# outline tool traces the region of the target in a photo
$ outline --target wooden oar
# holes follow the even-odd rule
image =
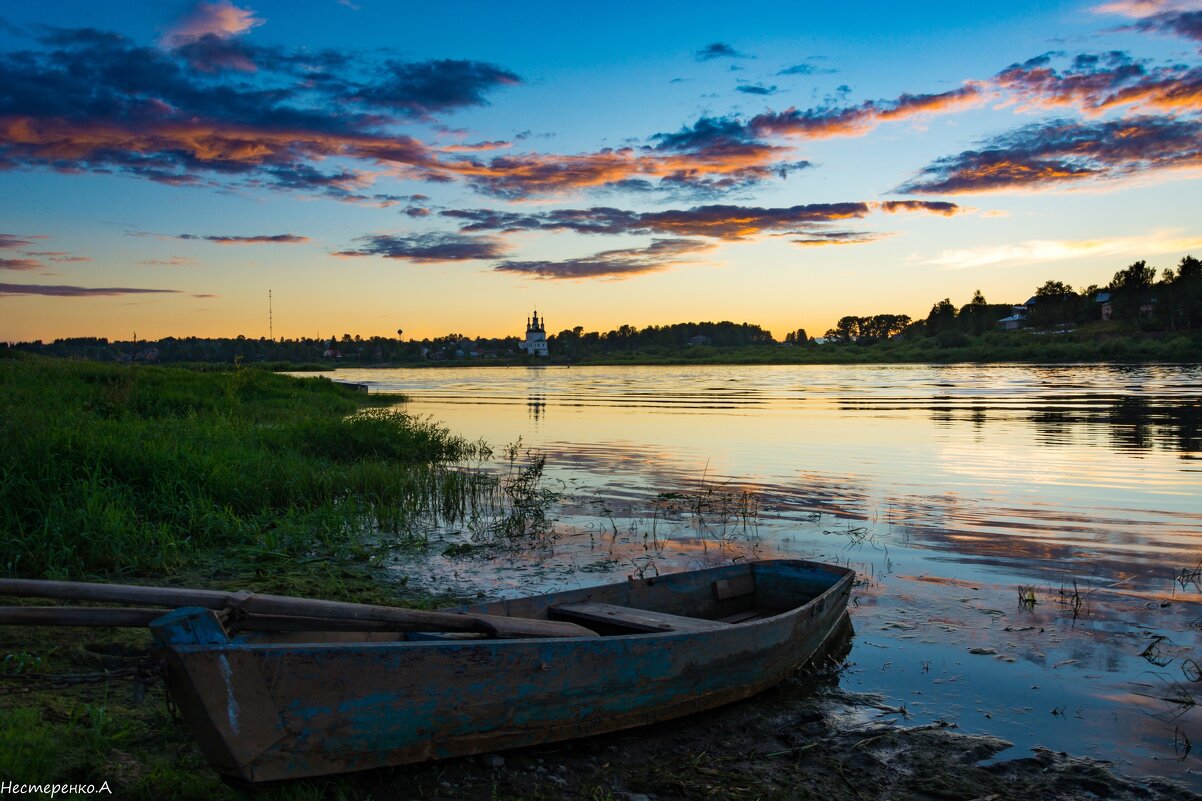
[[[144,604],[174,607],[196,606],[213,609],[237,609],[249,614],[317,618],[336,620],[387,623],[392,631],[482,631],[499,638],[564,637],[597,636],[591,629],[568,622],[465,613],[440,612],[239,592],[235,593],[209,590],[15,579],[0,579],[0,595],[100,602]]]
[[[59,607],[5,606],[0,608],[0,625],[76,626],[121,627],[145,627],[151,621],[164,614],[164,610],[139,608]]]
[[[0,625],[13,625],[144,628],[166,612],[162,609],[146,608],[16,606],[0,606]],[[238,630],[263,632],[314,631],[394,632],[401,630],[395,625],[384,621],[248,614],[229,624]]]

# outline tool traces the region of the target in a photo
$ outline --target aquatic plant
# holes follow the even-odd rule
[[[529,549],[544,549],[550,547],[557,537],[554,518],[548,513],[563,495],[550,489],[544,481],[546,458],[541,452],[521,449],[520,440],[505,449],[508,468],[501,474],[477,473],[473,492],[465,496],[472,500],[472,508],[463,515],[474,543],[494,548]]]

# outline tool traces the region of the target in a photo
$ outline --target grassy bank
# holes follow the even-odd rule
[[[363,408],[382,400],[323,379],[298,379],[246,368],[207,373],[178,368],[116,366],[36,358],[0,359],[0,570],[11,576],[67,578],[91,575],[148,575],[178,569],[217,549],[313,558],[358,545],[349,532],[376,530],[403,531],[416,514],[457,500],[457,473],[432,469],[432,465],[472,456],[480,449],[438,427],[391,410]]]
[[[404,576],[377,568],[379,557],[396,548],[424,547],[418,521],[460,517],[479,495],[479,476],[451,468],[450,462],[483,456],[487,450],[430,423],[373,405],[397,401],[351,390],[322,378],[292,378],[254,369],[198,370],[57,360],[8,354],[0,360],[0,570],[5,576],[84,579],[269,591],[326,598],[430,606],[444,601],[407,590]],[[172,716],[161,685],[107,679],[105,673],[132,677],[149,656],[150,639],[144,630],[42,629],[0,626],[0,781],[110,784],[115,796],[161,799],[236,798],[206,766],[190,735]],[[282,798],[321,798],[327,785],[296,785],[273,794]]]

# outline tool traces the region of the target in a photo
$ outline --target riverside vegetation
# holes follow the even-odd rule
[[[397,396],[372,396],[320,378],[298,379],[255,369],[208,371],[46,359],[0,349],[0,570],[8,577],[100,580],[226,588],[427,607],[466,599],[436,598],[407,589],[405,576],[379,566],[390,550],[425,547],[425,530],[442,523],[462,523],[482,545],[521,545],[524,537],[546,537],[546,527],[531,499],[539,461],[496,475],[477,468],[491,453],[484,443],[467,441],[430,422],[376,406],[397,403]],[[160,686],[143,687],[107,679],[138,676],[149,654],[150,636],[142,630],[39,629],[0,626],[0,782],[110,784],[127,796],[161,799],[229,797],[182,728],[172,720]],[[303,788],[286,792],[283,797],[307,797]]]

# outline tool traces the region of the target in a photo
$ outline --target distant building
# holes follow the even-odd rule
[[[1012,307],[1012,314],[997,321],[997,326],[1003,330],[1015,330],[1026,327],[1028,323],[1030,311],[1035,305],[1037,301],[1037,297],[1032,297],[1024,304],[1017,304]]]
[[[532,318],[528,318],[525,340],[519,343],[518,347],[529,355],[547,357],[548,353],[548,344],[546,339],[545,320],[540,320],[535,309]]]
[[[1111,294],[1110,292],[1098,292],[1095,296],[1094,301],[1099,304],[1100,320],[1111,320],[1113,316],[1113,308]]]

